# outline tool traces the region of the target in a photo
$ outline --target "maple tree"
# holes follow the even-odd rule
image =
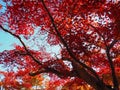
[[[27,73],[31,76],[35,76],[44,73],[48,73],[50,77],[55,75],[65,80],[59,80],[54,83],[55,87],[61,84],[66,85],[69,89],[71,83],[76,87],[72,90],[76,89],[77,90],[77,86],[84,85],[85,88],[90,86],[90,89],[101,90],[119,90],[120,74],[120,16],[120,1],[114,0],[37,0],[33,1],[29,0],[3,0],[6,4],[6,9],[5,13],[2,13],[0,17],[1,18],[0,22],[0,26],[1,30],[5,31],[5,32],[10,34],[16,38],[21,42],[22,46],[16,44],[14,50],[6,51],[1,52],[0,59],[0,63],[5,65],[17,67],[18,69],[18,75],[22,75],[21,67],[27,69]],[[51,47],[56,46],[60,47],[60,51],[59,55],[52,56],[52,53],[48,53],[47,49],[45,47],[41,46],[42,42],[37,42],[41,35],[46,36],[45,40],[47,40],[45,44]],[[27,46],[23,39],[30,40],[35,43],[35,47],[40,47],[37,51]],[[55,88],[49,86],[48,90]],[[38,32],[35,36],[34,34],[37,30]],[[69,84],[64,84],[66,80]],[[35,29],[40,26],[39,30]],[[74,77],[73,81],[70,79]]]

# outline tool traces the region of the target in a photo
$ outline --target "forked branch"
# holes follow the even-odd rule
[[[31,57],[34,61],[40,65],[44,66],[45,65],[41,63],[36,57],[31,54],[31,53],[27,48],[25,44],[22,40],[21,37],[15,34],[14,34],[8,30],[6,29],[1,25],[0,24],[0,28],[4,31],[15,37],[20,41],[24,48],[26,52],[27,53],[24,53],[16,52],[21,55],[27,55]],[[59,76],[59,77],[66,76],[66,77],[69,76],[75,76],[75,72],[74,74],[72,71],[68,73],[66,73],[66,75],[63,74],[57,71],[52,68],[49,68],[49,66],[45,66],[47,67],[42,68],[35,72],[34,73],[30,73],[31,76],[38,75],[38,74],[48,72],[46,73],[50,72],[55,74]]]
[[[92,73],[92,75],[93,75],[99,80],[100,80],[99,77],[95,71],[91,68],[85,64],[79,61],[80,60],[76,58],[74,54],[73,54],[71,50],[68,46],[64,39],[62,37],[59,31],[58,30],[58,29],[51,14],[46,6],[44,2],[44,0],[39,0],[42,2],[43,6],[48,14],[49,17],[54,28],[54,29],[58,36],[60,40],[66,48],[70,56],[78,63],[83,67]]]

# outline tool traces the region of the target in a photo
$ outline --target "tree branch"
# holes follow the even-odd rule
[[[22,41],[21,37],[18,36],[19,35],[13,34],[13,33],[6,29],[1,24],[0,27],[4,31],[12,35],[12,36],[16,37],[21,43],[23,45],[24,48],[25,49],[26,53],[19,53],[18,51],[17,53],[19,53],[21,55],[22,54],[22,55],[27,55],[30,56],[37,63],[40,65],[43,65],[39,60],[34,57],[27,48],[24,42]],[[52,69],[47,66],[34,73],[30,73],[31,76],[37,75],[38,74],[42,73],[42,72],[51,72],[57,74],[58,76],[62,76],[62,74],[61,73],[53,69]],[[67,76],[69,75],[70,76],[71,74],[69,73]],[[70,75],[69,74],[70,74]]]
[[[38,60],[30,53],[25,44],[22,40],[21,37],[17,36],[19,35],[14,34],[8,30],[6,29],[1,25],[0,24],[0,28],[4,31],[10,34],[15,37],[20,41],[24,48],[27,54],[37,63],[41,65],[40,61]]]
[[[49,11],[44,2],[44,0],[40,0],[42,3],[45,9],[48,14],[48,15],[50,18],[52,24],[59,38],[63,44],[66,48],[70,56],[83,67],[85,68],[93,74],[93,76],[94,76],[99,80],[100,80],[98,75],[97,74],[94,70],[83,63],[79,61],[80,60],[76,58],[74,54],[73,54],[71,50],[68,46],[64,39],[62,37],[59,31],[58,30],[57,26],[55,25],[54,20],[52,16]]]
[[[105,40],[101,33],[99,32],[97,28],[90,24],[89,24],[91,27],[95,29],[98,34],[102,37],[106,48],[106,54],[110,65],[112,77],[113,82],[114,86],[114,89],[117,90],[119,89],[119,84],[115,73],[115,69],[114,65],[112,61],[112,59],[110,55],[110,49],[119,41],[116,39],[109,45],[107,45]],[[115,37],[119,36],[119,32],[118,35]]]
[[[107,48],[106,46],[106,54],[110,65],[112,77],[114,88],[115,90],[119,90],[119,85],[115,71],[115,67],[112,61],[112,59],[110,55],[110,49],[114,46],[117,41],[118,40],[114,40]]]
[[[103,36],[96,27],[90,24],[87,24],[92,27],[95,31],[96,33],[97,31],[98,35],[100,35],[100,36],[103,40],[106,48],[107,46],[106,41],[104,37]]]
[[[53,69],[54,68],[49,68],[49,70],[42,68],[41,69],[35,72],[30,72],[29,74],[30,76],[34,76],[42,73],[53,73],[57,75],[57,76],[61,78],[70,77],[74,77],[72,76],[76,77],[75,76],[77,77],[77,74],[76,73],[72,71],[68,73],[64,74]]]
[[[51,72],[59,76],[59,77],[63,77],[67,76],[65,77],[72,76],[70,77],[74,76],[78,76],[72,71],[68,73],[63,74],[57,71],[52,68],[49,68],[49,66],[44,66],[46,67],[42,68],[36,72],[32,73],[30,73],[28,74],[32,76],[39,75],[37,74],[48,72],[46,73],[50,72],[49,73]],[[4,31],[10,34],[18,39],[22,44],[26,52],[27,53],[22,53],[17,51],[18,54],[23,55],[27,55],[31,57],[34,61],[40,65],[44,65],[43,66],[45,65],[43,64],[33,56],[27,48],[25,44],[22,40],[18,35],[14,34],[8,30],[6,29],[1,25],[0,24],[0,28]]]

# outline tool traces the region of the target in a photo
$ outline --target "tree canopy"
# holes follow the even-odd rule
[[[99,90],[120,90],[120,84],[119,86],[120,80],[120,0],[4,0],[6,11],[0,13],[0,30],[10,34],[16,38],[22,44],[14,44],[14,49],[10,50],[6,50],[0,53],[0,64],[2,64],[9,68],[8,72],[1,71],[0,73],[5,76],[1,85],[8,89],[11,88],[18,89],[22,86],[28,88],[35,86],[35,82],[33,81],[38,81],[38,85],[42,83],[44,74],[48,74],[46,75],[50,77],[50,81],[45,83],[48,87],[44,90],[55,90],[56,86],[63,85],[62,90],[94,90],[92,89]],[[48,48],[52,48],[50,47],[59,48],[59,52],[49,52]],[[18,69],[15,72],[13,69],[14,67]],[[1,4],[0,8],[4,8]],[[26,43],[27,40],[30,43]]]

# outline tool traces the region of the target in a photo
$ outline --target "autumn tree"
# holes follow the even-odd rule
[[[6,9],[5,13],[1,13],[0,28],[7,33],[13,36],[21,42],[22,46],[16,45],[14,50],[1,52],[0,58],[1,60],[0,62],[4,64],[16,64],[20,66],[24,66],[28,68],[32,67],[29,73],[32,76],[38,75],[42,73],[47,73],[56,75],[61,78],[74,78],[75,85],[83,84],[92,86],[96,90],[119,90],[120,70],[120,0],[4,0]],[[56,46],[60,48],[59,54],[48,53],[48,52],[45,46],[44,47],[40,41],[39,43],[40,36],[45,36],[45,45],[47,45],[50,47]],[[32,45],[34,43],[34,48],[29,47],[24,41],[23,39],[30,40]],[[33,49],[38,47],[37,51]],[[20,72],[18,68],[19,74]]]

